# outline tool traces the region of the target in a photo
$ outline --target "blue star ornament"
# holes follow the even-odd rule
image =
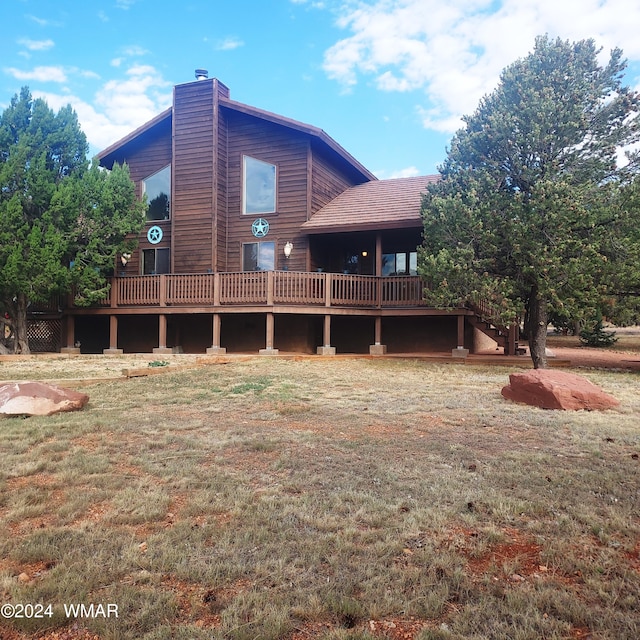
[[[163,233],[162,229],[158,226],[152,226],[147,233],[147,237],[148,241],[152,244],[157,244],[161,241],[163,237]]]
[[[260,238],[265,237],[269,230],[269,224],[265,219],[259,218],[254,221],[252,225],[252,232],[255,237]]]

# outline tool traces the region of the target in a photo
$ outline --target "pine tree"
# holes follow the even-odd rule
[[[537,37],[533,53],[505,68],[495,91],[482,99],[475,113],[464,118],[465,127],[456,133],[441,171],[442,180],[429,187],[423,203],[424,242],[420,252],[420,272],[433,285],[424,294],[433,305],[448,307],[482,298],[492,300],[508,322],[525,310],[531,356],[535,367],[546,367],[545,347],[549,313],[577,316],[586,309],[598,309],[604,295],[613,285],[614,273],[637,273],[637,264],[616,269],[616,263],[638,253],[638,211],[625,206],[620,189],[632,181],[639,167],[637,154],[622,169],[616,164],[620,149],[639,140],[639,95],[621,84],[625,66],[620,49],[613,50],[607,66],[599,66],[597,49],[592,39],[573,43]]]
[[[80,302],[98,299],[106,292],[106,276],[113,267],[116,253],[127,246],[126,235],[139,231],[144,219],[141,204],[136,202],[134,187],[125,168],[118,168],[110,174],[99,170],[97,166],[88,167],[86,138],[71,107],[67,106],[54,113],[43,100],[33,98],[25,86],[0,117],[0,309],[4,324],[13,334],[13,351],[28,354],[27,313],[30,304],[47,302],[54,296],[68,292],[75,286]]]

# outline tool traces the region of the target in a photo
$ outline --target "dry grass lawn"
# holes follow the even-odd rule
[[[150,358],[32,359],[0,362],[0,379],[95,378],[83,389],[92,398],[84,411],[50,417],[0,419],[0,611],[24,616],[0,618],[0,638],[4,640],[594,639],[637,640],[640,637],[640,399],[637,373],[586,369],[580,372],[622,401],[616,410],[606,412],[553,412],[504,402],[499,389],[507,382],[509,369],[374,359],[288,359],[256,358],[196,367],[195,357],[173,358],[160,375],[114,380],[125,367],[146,367]],[[64,603],[117,604],[118,616],[75,617],[65,614]],[[21,604],[41,604],[41,617]],[[174,370],[174,361],[194,368]]]

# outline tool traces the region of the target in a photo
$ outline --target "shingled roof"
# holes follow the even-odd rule
[[[421,210],[422,196],[428,184],[435,182],[439,179],[438,175],[371,181],[349,188],[313,215],[311,219],[302,225],[302,230],[309,234],[422,227]]]

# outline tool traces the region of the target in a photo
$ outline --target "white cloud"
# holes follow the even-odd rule
[[[63,83],[67,82],[67,76],[64,69],[58,66],[38,66],[31,70],[22,70],[14,68],[5,68],[4,71],[18,80],[26,80],[30,81]]]
[[[127,56],[132,57],[140,57],[148,54],[149,51],[138,45],[130,45],[122,48],[122,53]]]
[[[154,67],[146,65],[134,65],[126,71],[125,76],[107,82],[99,88],[91,104],[70,92],[54,93],[33,90],[33,96],[44,98],[52,109],[56,111],[69,103],[78,115],[81,127],[86,135],[94,153],[112,144],[154,117],[171,105],[172,96],[171,83],[164,80]]]
[[[299,5],[308,4],[315,9],[323,9],[326,7],[326,3],[322,1],[318,1],[300,0],[290,0],[291,3]]]
[[[26,17],[40,26],[47,26],[52,23],[50,23],[50,21],[31,15],[29,15]]]
[[[33,40],[25,38],[19,40],[17,42],[31,51],[45,51],[55,46],[54,41],[50,39],[44,40]]]
[[[593,37],[603,49],[603,59],[613,47],[621,47],[630,60],[640,61],[640,40],[637,36],[637,26],[640,22],[640,4],[635,0],[449,0],[444,4],[439,0],[377,0],[367,3],[354,0],[345,0],[337,20],[337,26],[351,33],[325,51],[324,68],[329,77],[338,81],[347,89],[353,89],[362,78],[372,79],[379,90],[405,92],[420,90],[426,93],[426,104],[419,109],[425,127],[448,132],[456,131],[460,124],[460,116],[473,111],[481,97],[493,89],[503,68],[532,49],[536,35],[547,34],[571,40]]]
[[[228,37],[224,39],[217,42],[215,49],[221,51],[233,50],[238,48],[244,46],[245,42],[240,39],[233,37]]]
[[[401,178],[414,177],[422,175],[422,173],[416,166],[411,166],[398,170],[393,171],[389,174],[385,171],[381,171],[375,172],[376,176],[381,179],[390,179]]]

